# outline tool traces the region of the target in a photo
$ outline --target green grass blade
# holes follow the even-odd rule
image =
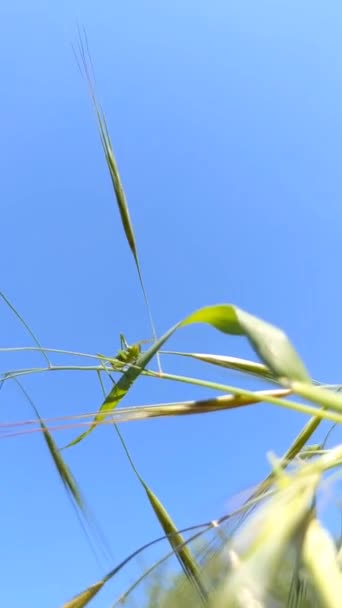
[[[42,347],[39,341],[33,332],[30,327],[14,306],[5,295],[4,293],[0,291],[0,296],[25,328],[29,334],[32,338],[38,348],[41,352],[49,367],[50,366],[50,362],[48,357],[46,353]]]
[[[301,452],[318,427],[322,420],[319,416],[313,416],[304,426],[287,450],[279,460],[278,463],[278,468],[285,469]],[[246,504],[260,497],[268,491],[273,484],[276,476],[275,472],[271,470],[271,473],[259,484],[254,492],[247,499]],[[242,515],[238,525],[241,525],[244,520],[254,508],[253,506]]]
[[[135,365],[129,368],[121,377],[103,403],[94,419],[93,425],[84,433],[71,442],[67,447],[74,445],[85,438],[118,404],[127,393],[133,383],[143,371],[152,358],[177,329],[193,323],[206,323],[225,333],[247,337],[252,346],[263,362],[280,379],[302,380],[310,383],[310,379],[302,362],[286,335],[278,328],[232,305],[215,305],[199,309],[171,328],[146,351],[139,356]]]
[[[322,419],[318,417],[312,417],[304,426],[303,428],[279,461],[278,466],[285,469],[303,449],[320,424]],[[275,473],[271,472],[269,476],[259,485],[257,491],[251,498],[256,498],[256,496],[260,495],[269,489],[275,478]]]
[[[175,326],[154,344],[151,348],[140,355],[137,360],[134,366],[131,366],[120,378],[108,395],[100,407],[94,419],[92,426],[86,431],[76,438],[66,446],[67,448],[75,445],[85,438],[96,428],[97,424],[103,421],[126,395],[131,386],[143,371],[149,362],[168,338],[175,330],[178,326]]]
[[[322,420],[319,416],[315,416],[310,418],[308,422],[304,426],[299,433],[291,445],[285,453],[282,458],[283,463],[290,463],[299,453],[304,447],[317,429]]]
[[[208,323],[224,333],[246,336],[255,351],[276,377],[307,382],[312,382],[301,360],[284,332],[278,328],[232,305],[217,305],[203,308],[195,312],[182,322],[182,326],[194,323]]]
[[[304,382],[295,381],[291,383],[292,390],[298,395],[312,402],[322,406],[322,408],[327,408],[342,414],[342,394],[317,386],[310,385]]]

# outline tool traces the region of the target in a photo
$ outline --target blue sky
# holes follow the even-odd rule
[[[0,7],[0,43],[2,78],[0,105],[1,288],[17,307],[46,346],[88,352],[116,352],[121,331],[131,342],[151,335],[133,262],[123,235],[87,92],[77,69],[70,45],[77,39],[77,22],[86,27],[96,72],[98,92],[106,114],[133,220],[144,276],[157,328],[160,333],[198,307],[219,302],[233,303],[285,329],[314,377],[329,382],[341,382],[340,356],[342,291],[340,282],[341,240],[342,76],[341,3],[248,1],[179,2],[12,1]],[[113,558],[98,568],[52,466],[41,437],[33,435],[1,442],[2,499],[0,508],[2,581],[1,598],[16,608],[28,601],[35,606],[58,606],[93,581],[143,543],[159,535],[159,529],[111,428],[105,427],[68,453],[66,457],[110,542]],[[267,471],[266,452],[282,453],[304,423],[306,418],[265,405],[223,414],[125,425],[122,430],[140,471],[181,527],[220,515],[229,497],[256,483]],[[65,374],[31,377],[24,383],[44,417],[95,410],[102,399],[94,376]],[[245,342],[199,326],[182,330],[169,343],[173,349],[252,356]],[[169,401],[209,395],[197,389],[145,379],[137,384],[127,398],[126,405]],[[0,307],[1,346],[30,345],[30,339],[4,304]],[[1,391],[2,420],[19,420],[33,416],[14,384]],[[38,355],[1,355],[0,370],[42,363]],[[164,359],[164,369],[209,377],[207,368]],[[121,586],[111,585],[93,605],[110,605]],[[221,371],[210,376],[222,382],[238,383],[241,378]],[[57,434],[59,445],[73,435]]]

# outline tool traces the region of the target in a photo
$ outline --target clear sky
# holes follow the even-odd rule
[[[86,27],[97,77],[98,93],[106,113],[135,228],[145,281],[159,333],[198,307],[219,302],[233,303],[286,329],[314,378],[329,382],[341,382],[341,346],[342,106],[342,7],[340,2],[294,1],[161,1],[13,0],[0,6],[1,95],[0,100],[1,229],[0,252],[1,288],[28,321],[45,346],[88,352],[116,352],[122,330],[131,342],[151,335],[134,266],[121,229],[89,99],[72,53],[78,22]],[[1,602],[14,608],[58,606],[99,577],[136,548],[159,534],[159,529],[111,428],[105,427],[65,455],[111,545],[113,558],[98,568],[38,434],[0,442]],[[228,498],[260,480],[267,470],[266,452],[282,453],[305,422],[304,417],[265,405],[229,413],[131,424],[121,428],[140,471],[181,527],[221,515]],[[28,378],[24,384],[44,417],[95,410],[102,400],[95,376],[65,373]],[[207,327],[184,328],[169,344],[172,349],[253,356],[242,339],[226,337]],[[210,395],[206,391],[144,379],[128,395],[125,405],[170,401]],[[3,303],[0,310],[1,346],[30,345],[30,338]],[[33,417],[28,405],[14,384],[0,394],[3,421]],[[163,358],[163,368],[237,384],[242,379],[224,371],[211,373],[205,368]],[[0,370],[43,363],[38,356],[1,355]],[[113,583],[92,605],[109,606],[120,588]],[[55,435],[60,446],[74,434]],[[336,431],[331,440],[337,442],[341,434]]]

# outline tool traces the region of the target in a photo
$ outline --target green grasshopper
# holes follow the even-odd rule
[[[141,352],[141,345],[152,342],[149,340],[142,340],[138,342],[131,345],[128,344],[124,335],[120,333],[120,342],[121,348],[113,358],[107,359],[111,366],[115,370],[119,370],[123,369],[127,365],[134,365],[136,362]],[[101,359],[105,359],[104,355],[100,355]]]

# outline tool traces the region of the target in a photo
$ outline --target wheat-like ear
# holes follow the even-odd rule
[[[100,138],[107,167],[110,175],[114,193],[124,232],[136,266],[140,284],[145,302],[154,339],[156,340],[157,336],[145,285],[143,279],[134,230],[126,197],[113,148],[106,119],[103,111],[98,101],[95,88],[95,83],[94,70],[91,58],[87,36],[84,29],[82,34],[79,28],[77,50],[73,47],[75,57],[81,73],[85,77],[88,87],[97,119]],[[157,358],[160,371],[161,369],[159,355],[157,352]]]

